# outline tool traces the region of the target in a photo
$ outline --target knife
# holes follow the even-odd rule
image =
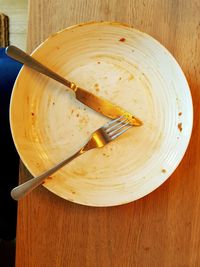
[[[141,126],[142,122],[137,118],[131,114],[120,107],[116,105],[101,97],[95,95],[86,90],[81,88],[74,83],[67,80],[51,70],[26,53],[20,49],[16,47],[11,45],[6,48],[6,54],[10,57],[35,70],[59,82],[73,90],[75,94],[77,100],[81,102],[99,113],[103,114],[103,115],[113,119],[117,118],[123,115],[123,116],[127,118],[130,124],[134,126]]]

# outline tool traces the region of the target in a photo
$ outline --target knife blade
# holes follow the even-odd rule
[[[142,121],[137,118],[130,113],[126,111],[122,108],[112,103],[105,99],[95,95],[78,86],[74,83],[65,79],[56,73],[39,62],[31,56],[26,53],[17,47],[11,45],[6,48],[6,54],[10,57],[35,70],[61,83],[73,90],[75,93],[76,99],[99,113],[112,119],[118,118],[123,115],[128,119],[129,123],[134,126],[142,126]]]
[[[128,119],[129,123],[130,124],[134,126],[141,126],[142,124],[142,122],[137,118],[131,114],[120,107],[110,102],[105,99],[95,95],[79,87],[78,87],[73,91],[75,91],[76,99],[88,106],[99,113],[100,113],[112,119],[114,119],[124,115],[124,117]]]

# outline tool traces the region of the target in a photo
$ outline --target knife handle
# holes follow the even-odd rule
[[[42,64],[32,57],[20,49],[12,45],[10,46],[8,46],[5,51],[8,56],[25,65],[57,81],[61,83],[66,86],[75,91],[77,90],[77,86],[74,83],[67,80],[56,73]]]

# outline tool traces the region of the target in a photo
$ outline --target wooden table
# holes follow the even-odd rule
[[[200,267],[200,141],[200,124],[199,120],[200,102],[200,0],[125,0],[30,0],[28,39],[28,52],[32,50],[51,34],[70,25],[85,21],[98,20],[120,21],[133,25],[138,29],[146,32],[156,38],[167,47],[179,62],[188,80],[193,97],[195,117],[192,138],[188,149],[183,160],[172,176],[160,187],[149,195],[135,202],[121,206],[109,208],[93,208],[70,203],[58,197],[41,187],[19,202],[18,213],[16,267],[56,267],[111,267],[138,267]],[[21,170],[21,180],[27,179],[28,173],[22,165]]]

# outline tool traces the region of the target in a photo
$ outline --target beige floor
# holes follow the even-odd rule
[[[28,0],[0,0],[0,12],[6,14],[9,18],[9,29],[10,37],[9,35],[10,44],[16,45],[17,46],[25,50],[26,48],[27,25],[28,5]]]

